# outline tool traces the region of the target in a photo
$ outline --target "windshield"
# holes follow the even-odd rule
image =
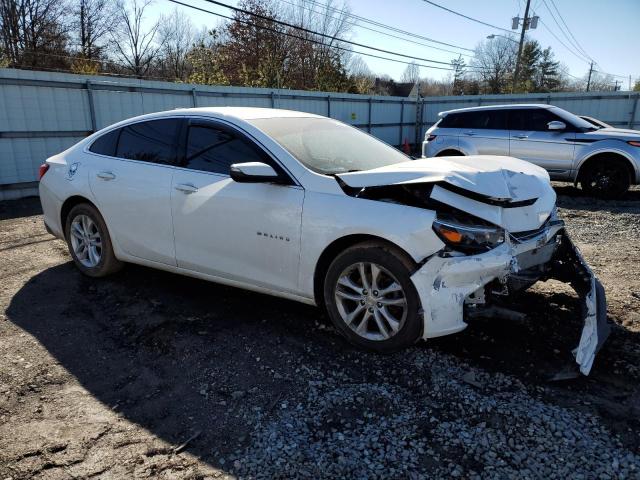
[[[558,107],[553,107],[549,110],[554,113],[568,122],[572,125],[578,128],[585,130],[595,130],[599,129],[589,122],[572,113],[569,112]]]
[[[308,168],[316,172],[329,175],[354,171],[368,170],[411,160],[411,158],[385,143],[355,128],[334,120],[326,118],[289,117],[287,118],[269,118],[248,120],[249,122],[273,138],[299,161]]]

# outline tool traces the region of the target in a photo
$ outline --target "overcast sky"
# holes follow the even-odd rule
[[[629,75],[634,79],[640,77],[640,0],[531,0],[531,15],[537,14],[542,21],[535,30],[529,31],[531,38],[538,40],[544,47],[551,46],[557,58],[568,67],[570,74],[582,78],[589,71],[589,57],[596,61],[601,71],[618,75],[617,79],[623,82],[623,89],[628,89]],[[443,10],[420,0],[347,0],[351,13],[423,36],[461,47],[472,49],[490,34],[508,35],[507,32],[476,23]],[[466,15],[510,31],[512,17],[523,16],[525,0],[434,0],[434,2]],[[351,40],[412,56],[447,62],[458,55],[392,38],[357,26],[352,29]],[[364,57],[371,70],[378,74],[388,74],[398,80],[406,65],[368,57]],[[208,25],[213,27],[219,24],[220,18],[184,7],[177,7],[188,13],[196,26]],[[171,12],[176,6],[167,0],[156,0],[148,17]],[[182,2],[201,7],[211,11],[231,15],[229,10],[202,0],[181,0]],[[444,78],[449,72],[433,69],[421,68],[421,76]],[[431,45],[462,53],[472,54],[468,51],[436,44]],[[571,37],[554,8],[554,3],[575,39]],[[358,47],[352,47],[356,51],[385,55]],[[225,3],[237,6],[238,0],[220,0]],[[380,29],[360,21],[359,25]],[[577,42],[583,53],[571,43]],[[419,42],[430,44],[422,40],[413,38]],[[324,3],[328,0],[315,0]]]

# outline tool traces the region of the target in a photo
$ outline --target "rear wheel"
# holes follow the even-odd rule
[[[112,245],[105,222],[96,208],[86,202],[73,207],[67,216],[65,228],[65,235],[70,253],[77,267],[85,274],[92,277],[102,277],[120,270],[123,264],[115,256]]]
[[[422,330],[422,320],[419,314],[419,297],[410,278],[412,265],[411,260],[397,250],[378,243],[362,243],[349,248],[336,257],[328,269],[324,285],[324,298],[329,315],[337,329],[354,345],[379,352],[390,352],[415,343],[420,337]]]
[[[627,192],[630,186],[630,178],[629,173],[626,167],[621,161],[613,159],[602,158],[602,159],[587,166],[585,171],[582,175],[580,182],[582,189],[589,195],[604,198],[619,198]]]
[[[464,156],[464,154],[459,151],[455,150],[446,150],[437,154],[436,157],[440,157],[459,156]]]

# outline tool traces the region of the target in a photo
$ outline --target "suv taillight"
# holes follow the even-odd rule
[[[50,167],[50,165],[46,163],[43,164],[39,166],[38,179],[40,181],[46,173]]]
[[[431,134],[427,137],[426,141],[431,141],[435,140],[437,136],[432,134]]]

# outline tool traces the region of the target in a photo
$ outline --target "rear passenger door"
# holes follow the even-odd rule
[[[510,156],[529,161],[546,169],[552,178],[563,179],[569,177],[572,166],[575,146],[573,142],[575,135],[571,126],[564,120],[545,108],[515,109],[509,111],[510,143]],[[552,121],[561,121],[567,125],[567,130],[548,130],[548,123]]]
[[[472,155],[474,154],[487,155],[508,155],[509,149],[509,131],[507,130],[506,111],[503,109],[494,110],[482,110],[461,113],[460,128],[459,146],[464,153]]]
[[[184,121],[178,118],[165,118],[134,123],[107,133],[95,141],[89,148],[89,181],[99,209],[105,219],[111,235],[118,245],[126,254],[143,259],[175,266],[175,256],[170,198],[172,176],[177,160],[177,141]]]

